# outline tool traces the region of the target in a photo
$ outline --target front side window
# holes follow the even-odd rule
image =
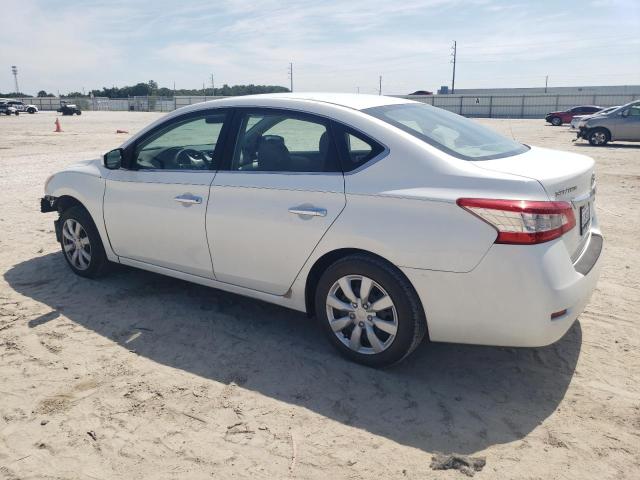
[[[150,169],[173,170],[209,170],[217,168],[216,147],[226,117],[226,113],[211,113],[176,121],[166,128],[153,133],[136,145],[134,156],[134,163],[136,168],[141,170]]]
[[[501,135],[471,120],[439,108],[423,104],[407,103],[408,104],[390,105],[365,109],[364,112],[384,121],[457,158],[468,160],[486,160],[506,157],[524,153],[530,148]]]
[[[322,120],[299,115],[293,112],[257,112],[243,114],[236,143],[231,169],[239,171],[288,172],[338,172],[337,158],[327,123]]]
[[[631,117],[636,117],[640,116],[640,105],[631,105],[627,110],[627,115]]]

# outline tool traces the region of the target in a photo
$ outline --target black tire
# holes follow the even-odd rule
[[[604,128],[599,127],[593,129],[589,131],[587,136],[589,143],[593,146],[604,146],[610,141],[611,137],[610,132]]]
[[[97,278],[103,273],[108,262],[100,236],[94,223],[89,213],[84,207],[78,206],[74,206],[64,211],[60,216],[59,222],[61,231],[60,234],[60,242],[63,255],[69,266],[73,272],[80,276],[88,278]],[[64,233],[66,220],[72,220],[80,224],[85,234],[79,236],[88,238],[90,259],[86,268],[77,268],[70,257],[70,253],[65,252],[65,242],[69,242]]]
[[[29,108],[27,111],[27,113],[32,114],[36,113],[35,112],[35,109],[33,108]]]
[[[397,268],[378,258],[364,254],[354,254],[338,260],[327,268],[320,278],[315,293],[315,313],[320,326],[327,335],[329,340],[340,353],[347,358],[361,364],[376,368],[389,366],[398,363],[415,350],[427,333],[427,324],[423,308],[417,294],[408,280]],[[330,325],[326,305],[327,297],[335,282],[347,275],[362,275],[369,278],[382,287],[388,294],[393,302],[397,316],[397,329],[395,337],[385,350],[378,353],[360,353],[353,350],[343,343],[334,332]],[[339,332],[346,337],[344,332]]]
[[[552,116],[550,123],[554,126],[561,126],[563,122],[562,121],[561,117],[555,116],[553,118]]]
[[[81,115],[82,112],[81,111],[77,111],[76,113],[78,116]]]

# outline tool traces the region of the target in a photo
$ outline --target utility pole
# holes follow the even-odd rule
[[[457,49],[457,42],[455,41],[453,42],[452,53],[452,62],[453,66],[452,83],[451,94],[455,94],[455,75],[456,71]]]
[[[544,93],[547,93],[548,83],[549,76],[547,75],[545,78],[545,88]]]
[[[17,66],[13,65],[15,66],[11,66],[12,73],[14,77],[15,85],[15,91],[17,94],[20,90],[19,91],[18,76],[18,71]]]
[[[213,72],[210,76],[212,91],[212,95],[215,96],[215,92],[214,77]]]
[[[382,75],[380,75],[379,78],[379,95],[382,95]]]
[[[293,63],[291,62],[289,63],[288,76],[290,80],[290,92],[293,92]]]

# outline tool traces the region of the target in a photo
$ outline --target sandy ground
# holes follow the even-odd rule
[[[46,177],[68,163],[98,156],[122,142],[126,136],[114,134],[117,128],[136,131],[159,115],[122,112],[85,112],[81,117],[61,118],[64,133],[53,134],[53,112],[0,119],[0,478],[16,479],[333,478],[466,478],[458,471],[431,471],[429,464],[434,451],[486,455],[486,466],[475,478],[568,479],[640,479],[640,341],[639,328],[640,144],[597,148],[572,144],[568,129],[551,127],[538,120],[480,120],[524,142],[588,154],[596,158],[599,180],[597,210],[606,239],[605,264],[599,285],[587,309],[566,336],[553,346],[539,349],[512,349],[439,344],[422,345],[409,360],[391,370],[377,371],[349,363],[336,355],[314,324],[300,313],[153,274],[121,267],[99,282],[77,278],[67,269],[51,228],[55,214],[40,214],[38,202]]]

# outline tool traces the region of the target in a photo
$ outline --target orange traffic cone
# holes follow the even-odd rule
[[[55,124],[56,129],[55,127],[54,133],[57,133],[62,132],[62,131],[59,119],[57,118],[56,117]]]

